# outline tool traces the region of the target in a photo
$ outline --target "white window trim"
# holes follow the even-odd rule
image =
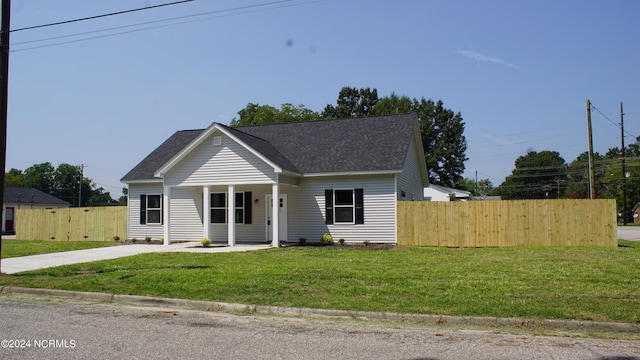
[[[346,188],[341,189],[333,189],[333,225],[355,225],[355,215],[356,217],[355,210],[356,206],[355,201],[356,203],[355,194],[355,188]],[[352,222],[337,221],[336,209],[338,208],[351,208],[352,212]],[[339,191],[351,191],[351,205],[337,205],[336,198],[336,193]]]
[[[163,204],[162,197],[163,199],[163,194],[146,194],[145,215],[145,225],[151,225],[153,226],[158,225],[162,225],[163,213]],[[150,222],[149,219],[149,212],[151,211],[159,211],[160,213],[159,219],[158,222]],[[159,198],[159,208],[152,208],[149,206],[150,198],[153,196],[158,196]]]

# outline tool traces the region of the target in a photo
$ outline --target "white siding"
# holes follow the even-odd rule
[[[235,184],[257,184],[274,183],[276,175],[273,168],[245,148],[226,136],[218,132],[214,132],[210,137],[206,139],[182,160],[167,172],[164,179],[166,185],[173,186],[218,185]],[[218,146],[214,145],[213,136],[222,136],[222,145]]]
[[[160,224],[140,224],[140,195],[145,194],[163,194],[163,188],[161,183],[150,183],[146,184],[129,184],[128,203],[128,239],[144,240],[146,236],[151,236],[153,240],[158,240],[163,237],[163,226]]]
[[[203,194],[201,187],[176,187],[171,189],[170,218],[170,237],[171,241],[200,241],[203,237],[203,220],[202,216]]]
[[[402,172],[397,177],[398,185],[397,192],[398,200],[424,200],[424,191],[420,173],[419,160],[416,143],[412,137],[408,152]],[[405,197],[402,197],[402,192],[404,192]]]
[[[288,198],[289,242],[296,242],[300,237],[304,237],[310,242],[318,242],[322,234],[327,233],[331,234],[335,242],[342,237],[347,242],[361,242],[366,241],[396,243],[396,201],[394,181],[394,175],[379,175],[375,176],[314,177],[301,179],[298,187],[287,188]],[[325,224],[325,189],[354,189],[362,187],[364,198],[364,224],[353,225],[345,224]]]

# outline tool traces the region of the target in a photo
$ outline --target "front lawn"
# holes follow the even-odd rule
[[[206,254],[178,253],[157,253],[0,276],[0,285],[144,295],[266,305],[411,313],[582,320],[640,323],[640,243],[620,241],[621,246],[616,248],[575,247],[565,248],[529,248],[525,247],[468,249],[415,247],[384,250],[361,247],[294,247],[242,253]]]
[[[66,251],[79,250],[101,247],[120,245],[121,243],[113,241],[106,242],[98,241],[57,241],[35,240],[2,240],[1,258],[7,258],[25,256]]]

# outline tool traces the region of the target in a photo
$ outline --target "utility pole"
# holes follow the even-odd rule
[[[475,170],[475,190],[476,196],[479,196],[478,189],[478,172],[479,171]]]
[[[621,150],[622,176],[622,183],[623,205],[623,216],[622,214],[623,221],[623,225],[627,224],[626,218],[627,214],[627,210],[626,187],[626,179],[625,158],[625,154],[624,131],[623,104],[624,103],[620,102],[620,114],[621,136],[621,146],[622,152]]]
[[[0,149],[2,153],[0,156],[0,166],[1,170],[0,177],[0,210],[2,215],[4,215],[4,191],[6,163],[6,138],[8,106],[8,86],[9,64],[10,25],[10,11],[11,7],[10,0],[2,0],[2,10],[0,28],[0,120],[2,123],[0,126]],[[0,254],[2,242],[0,232]],[[5,216],[0,216],[1,220]]]
[[[83,164],[81,164],[81,176],[79,186],[79,196],[78,207],[81,207],[82,191],[82,187],[84,176],[84,169],[85,165]]]
[[[589,157],[589,190],[590,200],[595,198],[594,192],[595,184],[595,171],[593,151],[592,129],[591,120],[591,105],[590,100],[586,100],[587,121],[588,129],[588,143],[589,149],[588,153]]]

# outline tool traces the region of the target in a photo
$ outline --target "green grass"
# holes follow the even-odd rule
[[[210,254],[170,253],[147,254],[117,259],[0,276],[0,285],[18,286],[209,300],[250,304],[412,313],[583,320],[640,323],[640,243],[621,241],[618,248],[577,247],[563,248],[497,248],[475,249],[427,248],[396,248],[392,250],[377,250],[348,247],[296,247],[241,253]]]
[[[8,258],[41,254],[67,251],[78,250],[110,246],[119,245],[119,242],[110,242],[74,241],[57,241],[35,240],[10,240],[6,241],[2,241],[2,251],[1,255],[3,259]]]

